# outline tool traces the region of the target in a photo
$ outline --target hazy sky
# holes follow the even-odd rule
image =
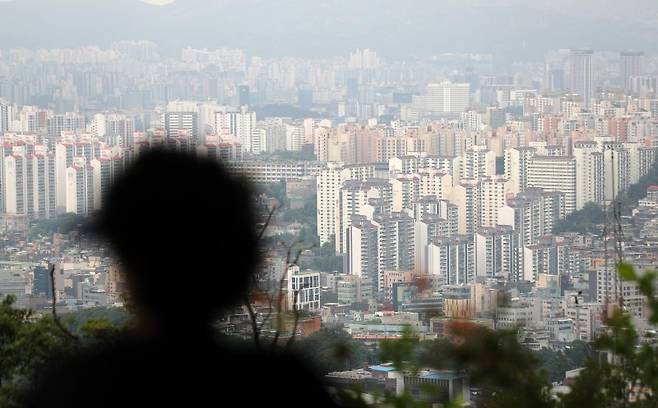
[[[169,3],[157,7],[139,0],[18,0],[0,2],[0,48],[21,47],[65,47],[96,44],[104,47],[119,39],[148,39],[160,43],[165,52],[175,53],[183,46],[210,47],[239,47],[258,55],[338,55],[358,47],[374,48],[383,55],[394,56],[425,55],[443,52],[492,52],[516,58],[538,59],[546,49],[577,47],[616,50],[632,48],[658,53],[658,0],[324,0],[143,0],[152,3]]]

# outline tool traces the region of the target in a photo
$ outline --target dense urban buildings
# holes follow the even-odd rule
[[[649,328],[647,303],[634,283],[621,282],[614,267],[621,254],[641,270],[658,267],[658,57],[641,51],[611,52],[587,49],[548,50],[542,62],[517,62],[504,69],[497,68],[492,54],[443,54],[406,60],[382,57],[373,49],[357,49],[347,55],[318,59],[294,57],[262,57],[237,49],[182,49],[176,58],[161,57],[157,45],[147,41],[121,41],[106,49],[95,47],[43,50],[13,49],[0,52],[0,238],[0,295],[15,294],[19,305],[43,310],[53,295],[64,310],[121,305],[126,280],[105,249],[82,244],[75,233],[44,227],[75,215],[89,216],[102,207],[109,187],[142,152],[161,147],[219,160],[230,172],[254,183],[262,213],[272,215],[262,236],[269,243],[258,278],[263,291],[280,292],[278,308],[304,313],[299,325],[278,324],[288,330],[311,333],[323,325],[340,325],[355,340],[371,345],[375,340],[398,337],[409,324],[424,339],[448,336],[445,319],[460,319],[493,328],[517,329],[528,348],[558,348],[576,340],[591,341],[603,327],[602,316],[615,304],[622,304],[644,330]],[[329,374],[333,386],[358,383],[381,388],[435,384],[441,392],[439,403],[463,394],[468,399],[468,379],[462,372],[426,371],[410,377],[384,364]],[[244,334],[244,327],[235,313],[223,326],[227,332]],[[198,279],[181,273],[181,290],[191,297]],[[253,301],[262,323],[274,302]],[[231,214],[170,214],[174,217],[227,217]],[[56,271],[54,291],[46,274],[53,265]],[[604,214],[583,226],[577,220]]]

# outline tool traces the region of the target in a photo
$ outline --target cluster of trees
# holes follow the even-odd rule
[[[618,199],[619,200],[622,211],[625,211],[636,206],[638,201],[646,196],[647,188],[652,185],[658,185],[658,165],[656,165],[644,176],[637,183],[630,186],[627,190],[622,193]]]
[[[31,382],[51,359],[87,347],[92,347],[100,342],[112,341],[129,327],[131,321],[128,314],[120,309],[96,308],[73,314],[64,319],[64,330],[55,322],[51,315],[36,316],[29,310],[16,308],[14,296],[7,296],[0,300],[0,406],[9,408],[22,406],[24,398]]]
[[[336,256],[335,244],[333,240],[329,240],[331,241],[314,250],[314,255],[306,266],[310,269],[325,272],[343,272],[343,256]]]
[[[606,213],[603,207],[597,204],[589,202],[582,209],[574,212],[564,219],[559,221],[555,227],[554,233],[574,232],[583,233],[601,234],[604,224],[613,217],[613,211],[609,210],[607,214],[608,218],[606,221]],[[658,166],[654,166],[651,170],[636,183],[632,185],[618,196],[615,201],[615,205],[620,209],[621,213],[627,213],[633,208],[637,206],[638,201],[646,196],[647,188],[652,185],[658,185]]]
[[[267,159],[285,160],[306,161],[317,161],[316,157],[313,151],[308,150],[294,151],[285,151],[282,150],[267,154],[262,153],[260,158]]]
[[[568,232],[599,234],[601,233],[603,226],[606,221],[606,215],[603,208],[595,203],[591,202],[586,204],[581,210],[575,211],[562,220],[558,221],[554,229],[554,233],[557,234]]]
[[[268,104],[260,106],[256,106],[254,110],[255,110],[257,117],[286,117],[294,119],[304,119],[308,118],[321,119],[328,117],[326,113],[322,113],[310,110],[306,110],[289,104]]]
[[[549,349],[544,349],[534,352],[535,356],[539,361],[541,367],[546,373],[550,382],[558,382],[564,379],[565,372],[571,370],[584,366],[588,359],[594,356],[592,348],[588,343],[580,341],[575,341],[566,346],[563,350],[554,351]]]
[[[361,343],[355,340],[340,327],[324,327],[319,331],[311,335],[296,342],[292,350],[306,360],[312,362],[312,366],[316,369],[319,375],[323,375],[335,371],[343,371],[362,367],[367,364],[376,362],[376,356]]]
[[[51,236],[55,233],[67,234],[80,229],[87,221],[84,216],[72,213],[65,213],[49,219],[42,219],[33,221],[30,225],[30,238],[35,238],[41,236]]]

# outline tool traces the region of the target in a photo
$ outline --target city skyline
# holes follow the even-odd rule
[[[419,348],[451,346],[464,327],[479,335],[465,341],[485,341],[482,361],[510,358],[491,351],[509,336],[513,359],[526,355],[552,371],[530,389],[551,401],[537,406],[556,407],[578,393],[578,374],[587,380],[602,363],[607,376],[621,367],[611,353],[607,359],[591,350],[616,327],[629,331],[626,358],[652,377],[655,366],[636,363],[649,354],[656,362],[658,303],[653,292],[658,268],[658,33],[658,2],[645,0],[524,1],[520,0],[354,0],[98,0],[92,7],[81,0],[0,0],[0,298],[4,297],[0,314],[30,307],[35,316],[17,324],[48,322],[59,313],[133,316],[131,265],[144,273],[136,285],[157,292],[166,316],[193,309],[220,334],[254,342],[257,350],[310,344],[312,359],[322,360],[318,372],[332,390],[359,385],[376,401],[378,390],[395,399],[411,393],[437,406],[456,401],[476,408],[540,372],[536,362],[493,391],[468,366],[425,363],[416,370],[392,362],[386,351],[411,339]],[[635,399],[636,367],[613,394]],[[245,283],[230,298],[238,303],[204,307],[226,297],[234,277]],[[89,222],[106,227],[119,240],[97,240]],[[76,327],[65,338],[85,337]],[[239,374],[236,381],[253,380],[253,374]]]
[[[115,41],[129,39],[147,39],[160,43],[167,56],[186,46],[214,48],[227,47],[245,48],[249,53],[270,56],[294,55],[302,56],[340,55],[356,47],[376,49],[386,57],[400,57],[430,55],[435,52],[452,52],[495,53],[502,60],[537,60],[545,51],[556,48],[637,49],[656,52],[658,6],[653,1],[637,0],[622,3],[608,0],[603,7],[595,1],[525,2],[514,0],[499,0],[495,2],[478,0],[464,2],[446,1],[438,6],[435,1],[423,0],[401,3],[387,0],[382,4],[367,1],[314,3],[291,0],[272,2],[256,0],[250,2],[183,0],[160,6],[155,6],[134,0],[98,1],[93,8],[78,0],[67,0],[55,3],[39,0],[17,0],[0,3],[0,48],[19,46],[34,48],[73,47],[94,44],[106,47]],[[34,22],[34,27],[28,31],[16,23],[25,20]],[[33,13],[38,9],[48,13]],[[82,36],[72,33],[85,32]]]

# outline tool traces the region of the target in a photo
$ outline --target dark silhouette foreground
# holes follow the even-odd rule
[[[138,324],[135,332],[109,345],[62,359],[41,375],[28,405],[36,407],[217,406],[332,406],[332,402],[322,385],[301,362],[291,356],[261,353],[220,344],[211,328],[212,320],[225,308],[237,304],[247,291],[250,280],[258,261],[257,237],[249,189],[241,182],[228,176],[220,164],[188,155],[163,151],[154,151],[143,155],[111,189],[95,229],[107,239],[120,260],[129,284],[129,299],[137,314]]]

